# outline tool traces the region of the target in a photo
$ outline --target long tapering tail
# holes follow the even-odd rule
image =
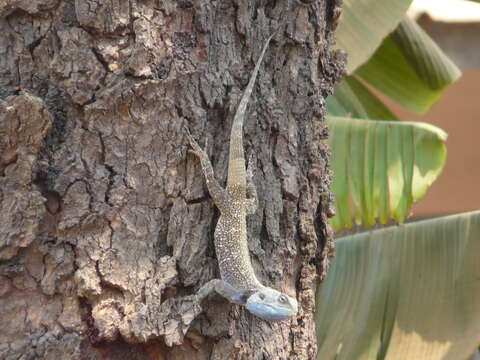
[[[245,198],[246,186],[246,172],[243,142],[243,125],[246,112],[246,108],[250,97],[253,90],[258,73],[265,53],[271,39],[275,33],[274,31],[267,40],[257,61],[253,72],[250,77],[248,84],[243,94],[234,117],[230,138],[229,160],[227,184],[227,188],[234,192],[235,197],[243,199]]]

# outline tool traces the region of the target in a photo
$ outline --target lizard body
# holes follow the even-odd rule
[[[254,273],[249,254],[247,238],[246,216],[255,212],[258,204],[255,186],[252,180],[252,166],[251,161],[246,171],[243,143],[243,125],[247,105],[253,89],[262,60],[273,34],[266,42],[243,94],[233,120],[230,142],[227,186],[224,190],[214,176],[213,169],[207,154],[203,151],[190,134],[187,128],[185,128],[186,135],[192,148],[191,152],[200,159],[208,190],[214,202],[221,212],[214,234],[216,255],[219,263],[221,278],[213,280],[202,287],[199,292],[202,298],[209,292],[215,290],[231,301],[245,306],[251,313],[264,319],[272,321],[285,319],[296,314],[298,306],[295,299],[274,289],[263,286]]]

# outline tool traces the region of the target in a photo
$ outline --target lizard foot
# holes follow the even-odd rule
[[[188,152],[193,154],[200,158],[207,156],[205,152],[199,145],[193,137],[190,132],[187,126],[184,125],[183,129],[184,129],[185,136],[186,136],[192,149],[189,149]],[[207,141],[205,145],[206,147],[207,145]]]
[[[202,154],[192,149],[188,149],[187,152],[187,153],[192,154],[198,157],[199,158],[201,158]]]
[[[187,126],[185,124],[183,127],[184,133],[188,140],[191,147],[197,151],[201,149],[197,142],[196,141],[192,136]]]

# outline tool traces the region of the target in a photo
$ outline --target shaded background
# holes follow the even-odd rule
[[[472,3],[479,12],[473,11],[470,6],[463,9],[457,7],[455,13],[443,13],[433,8],[417,12],[418,22],[449,57],[461,68],[463,75],[458,81],[448,87],[438,102],[424,115],[420,116],[399,106],[388,99],[382,97],[396,115],[403,120],[423,120],[440,127],[448,133],[447,148],[447,163],[441,175],[428,191],[424,199],[413,206],[412,217],[417,218],[431,217],[480,209],[480,146],[478,138],[480,134],[480,5]]]

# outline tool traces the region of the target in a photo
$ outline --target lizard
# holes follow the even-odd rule
[[[191,147],[188,151],[199,158],[209,193],[220,213],[214,234],[214,244],[220,270],[221,279],[214,279],[204,285],[197,293],[200,300],[215,291],[232,302],[245,306],[248,311],[264,320],[273,321],[281,321],[297,314],[298,306],[296,299],[269,287],[262,285],[255,275],[249,254],[247,238],[246,216],[255,213],[258,206],[258,202],[255,184],[253,183],[252,162],[250,156],[247,170],[245,164],[243,141],[243,126],[247,105],[255,84],[262,60],[274,33],[267,39],[246,87],[243,93],[234,117],[230,137],[228,171],[226,190],[221,186],[215,177],[212,165],[206,152],[199,146],[190,133],[187,126],[183,126],[185,134]]]

